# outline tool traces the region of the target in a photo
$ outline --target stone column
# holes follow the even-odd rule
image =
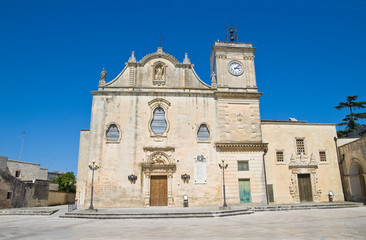
[[[145,194],[144,205],[147,207],[151,206],[150,205],[150,173],[145,173]]]
[[[168,177],[167,175],[168,179],[168,206],[173,206],[174,204],[172,190],[172,179],[173,175],[172,173],[168,173]]]

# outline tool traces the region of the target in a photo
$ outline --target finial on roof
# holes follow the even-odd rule
[[[134,55],[134,51],[133,50],[131,56],[128,61],[130,63],[136,63],[136,59]]]
[[[162,47],[158,47],[157,49],[157,53],[161,54],[162,52],[163,54],[163,48]]]
[[[185,53],[185,57],[183,61],[183,64],[191,64],[189,57],[188,59],[188,55],[189,54]]]

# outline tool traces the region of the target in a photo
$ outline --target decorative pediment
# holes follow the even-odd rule
[[[163,49],[160,47],[158,47],[157,51],[153,53],[147,55],[141,59],[138,63],[144,65],[148,62],[154,59],[161,58],[168,60],[174,64],[174,65],[178,65],[179,63],[179,61],[171,55],[164,52],[163,53]]]
[[[306,160],[303,154],[300,155],[300,160],[298,163],[295,159],[294,155],[292,153],[291,158],[291,160],[289,164],[289,168],[318,168],[318,163],[315,159],[314,155],[312,154],[311,153],[310,161],[306,161]]]

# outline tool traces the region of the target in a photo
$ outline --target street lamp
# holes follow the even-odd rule
[[[95,159],[93,162],[88,165],[90,169],[91,171],[92,169],[92,178],[91,193],[91,200],[89,208],[89,210],[94,210],[93,205],[93,191],[94,175],[94,171],[98,169],[99,167],[99,165],[97,164],[95,164]]]
[[[225,182],[224,171],[228,166],[228,164],[226,164],[225,165],[224,160],[222,160],[222,164],[219,164],[220,169],[222,169],[223,173],[223,195],[224,199],[223,208],[227,208],[226,199],[225,186]]]

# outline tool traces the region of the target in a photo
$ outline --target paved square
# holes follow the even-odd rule
[[[0,239],[366,239],[366,207],[338,209],[321,209],[269,212],[258,212],[248,215],[218,218],[158,219],[107,220],[89,219],[63,219],[58,217],[66,211],[64,206],[61,211],[51,216],[0,216]]]

